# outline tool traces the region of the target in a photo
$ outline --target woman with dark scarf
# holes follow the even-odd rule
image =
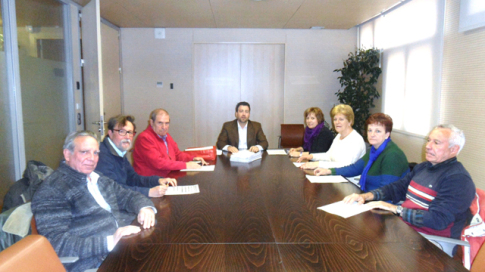
[[[355,163],[345,167],[328,169],[318,168],[315,171],[315,175],[341,175],[345,177],[353,177],[361,174],[360,183],[361,190],[366,192],[383,186],[398,180],[406,175],[409,171],[408,162],[406,157],[402,150],[391,140],[390,136],[392,129],[393,122],[391,117],[382,113],[377,113],[370,116],[366,122],[368,143],[371,145],[371,150]]]
[[[302,155],[304,151],[314,153],[327,152],[331,145],[333,141],[334,136],[330,130],[325,126],[324,116],[322,110],[317,107],[312,107],[305,110],[304,114],[304,118],[306,126],[305,130],[303,147],[293,148],[289,151],[290,156],[294,157],[298,157]]]

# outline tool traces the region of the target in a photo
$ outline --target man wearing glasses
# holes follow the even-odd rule
[[[167,178],[163,178],[156,176],[142,176],[137,174],[127,159],[126,152],[131,148],[135,130],[134,117],[130,115],[119,115],[109,119],[108,124],[108,132],[100,146],[100,152],[98,164],[95,170],[112,179],[124,187],[141,193],[149,197],[160,197],[164,195],[169,185],[176,186],[177,184],[176,179]]]

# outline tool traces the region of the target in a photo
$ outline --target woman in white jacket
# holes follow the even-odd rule
[[[326,167],[330,164],[332,168],[346,166],[354,163],[366,154],[366,149],[365,143],[361,135],[352,128],[354,121],[354,114],[352,109],[349,105],[341,104],[334,107],[330,112],[334,128],[338,133],[334,139],[330,148],[326,153],[315,153],[301,156],[298,160],[299,163],[303,160],[315,160],[318,162],[309,162],[302,165],[301,168],[306,169],[313,169],[319,167]]]

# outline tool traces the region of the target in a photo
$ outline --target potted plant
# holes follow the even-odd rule
[[[340,69],[335,69],[334,72],[340,72],[342,76],[338,77],[340,84],[343,89],[338,90],[336,94],[340,103],[350,105],[354,112],[355,118],[354,125],[354,129],[363,135],[365,127],[365,122],[370,115],[370,108],[375,107],[373,100],[380,97],[375,86],[382,71],[379,66],[380,50],[373,48],[371,49],[357,49],[354,54],[352,51],[348,56],[349,58],[343,62],[344,67]]]

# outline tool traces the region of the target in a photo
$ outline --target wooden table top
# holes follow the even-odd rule
[[[218,156],[215,172],[174,172],[171,176],[176,176],[179,185],[199,184],[200,194],[169,196],[151,199],[158,210],[156,226],[133,237],[122,239],[97,271],[467,271],[461,264],[438,249],[393,214],[386,212],[369,211],[346,219],[321,211],[317,207],[341,200],[349,194],[361,191],[351,183],[311,184],[305,177],[305,172],[294,166],[287,156],[270,156],[264,153],[262,159],[248,164],[240,163],[231,163],[226,155]]]

